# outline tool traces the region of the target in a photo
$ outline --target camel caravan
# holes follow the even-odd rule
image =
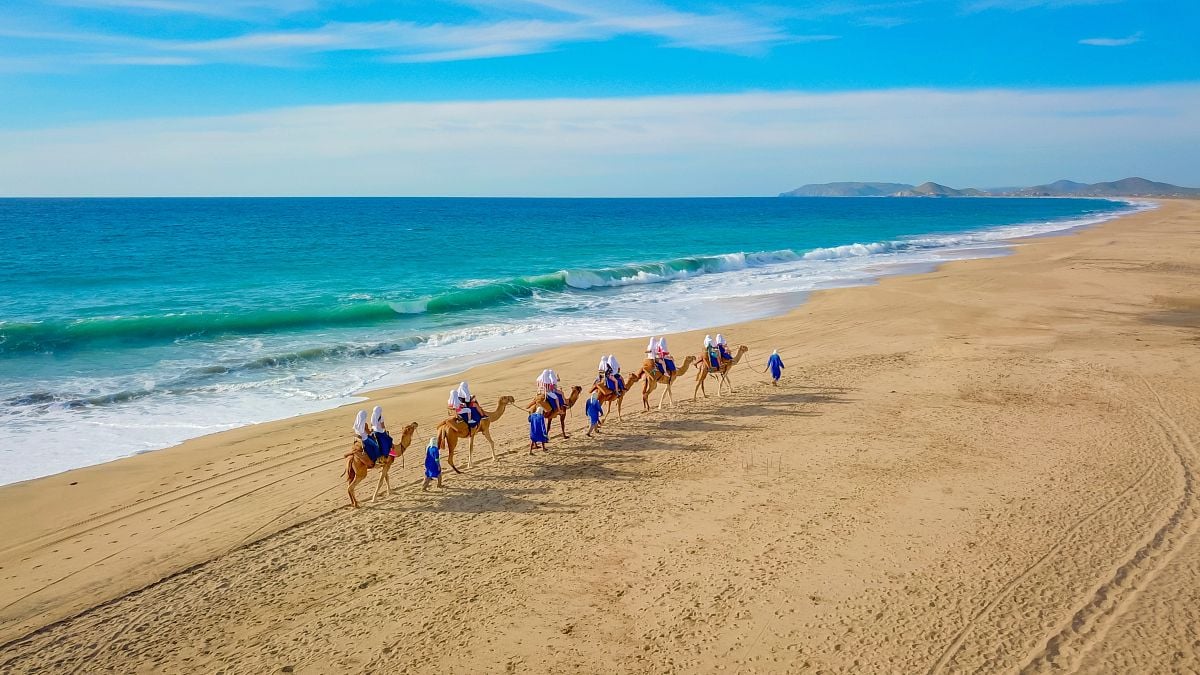
[[[643,411],[651,411],[650,397],[656,389],[661,389],[657,407],[661,410],[665,401],[674,406],[672,386],[693,367],[696,371],[693,402],[701,395],[707,397],[705,386],[709,377],[717,377],[717,397],[727,387],[733,393],[729,372],[748,352],[750,347],[743,345],[731,352],[723,335],[718,334],[715,339],[705,336],[703,354],[688,356],[677,366],[663,337],[651,338],[640,368],[626,376],[622,376],[619,361],[611,354],[601,358],[596,378],[589,390],[589,415],[594,415],[588,435],[607,419],[615,402],[618,421],[621,417],[623,397],[640,381]],[[424,490],[434,479],[441,486],[440,450],[445,450],[447,462],[454,473],[462,473],[455,464],[455,450],[464,439],[468,445],[467,469],[472,468],[475,437],[481,435],[489,444],[493,461],[499,461],[490,429],[516,401],[512,395],[501,396],[491,412],[485,411],[471,392],[467,382],[461,382],[450,394],[447,404],[449,416],[439,423],[426,451]],[[357,508],[356,488],[373,467],[381,469],[380,480],[370,501],[375,502],[383,488],[385,497],[390,493],[389,470],[397,457],[404,464],[403,457],[418,426],[415,421],[404,427],[398,441],[393,440],[386,428],[380,406],[375,406],[369,421],[365,411],[359,411],[353,426],[354,438],[344,474],[351,506]],[[536,395],[524,408],[529,414],[531,440],[530,455],[538,445],[544,448],[554,421],[558,421],[562,438],[567,439],[566,418],[581,396],[584,387],[575,385],[566,393],[560,390],[557,372],[547,368],[535,379]],[[769,365],[777,383],[783,363],[775,352]]]

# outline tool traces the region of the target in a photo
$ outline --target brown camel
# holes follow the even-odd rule
[[[499,399],[495,411],[491,413],[481,410],[486,417],[482,420],[472,429],[460,418],[456,416],[447,419],[439,424],[437,428],[439,447],[447,448],[449,465],[457,473],[461,473],[454,464],[454,451],[459,441],[465,438],[469,440],[468,457],[468,469],[473,466],[473,448],[475,437],[481,433],[489,443],[493,460],[498,461],[495,451],[495,445],[490,433],[490,425],[500,419],[508,406],[516,401],[512,396],[503,396]]]
[[[576,403],[582,391],[582,387],[577,385],[571,388],[571,392],[562,408],[554,410],[543,392],[538,394],[525,408],[532,413],[535,407],[540,408],[546,420],[548,431],[552,426],[552,422],[556,417],[559,419],[563,438],[570,438],[565,429],[566,412]]]
[[[617,407],[618,421],[621,417],[621,408],[624,395],[631,389],[632,385],[636,382],[644,375],[643,371],[638,370],[623,379],[624,385],[619,394],[611,391],[605,386],[605,379],[601,378],[589,391],[589,394],[595,391],[599,393],[599,400],[601,404],[608,404],[604,417],[611,413],[612,404],[615,400]],[[621,378],[620,374],[615,377]]]
[[[389,472],[395,458],[391,455],[382,456],[376,462],[372,463],[366,453],[360,438],[355,437],[351,451],[346,454],[348,461],[345,475],[348,481],[348,492],[352,508],[359,508],[359,503],[355,494],[356,486],[366,478],[368,470],[376,466],[381,468],[380,480],[371,499],[372,503],[377,499],[381,487],[386,486],[385,496],[390,495],[390,487]],[[403,466],[403,454],[410,445],[414,433],[418,426],[415,421],[404,427],[400,437],[394,444],[395,455],[400,457]]]
[[[743,345],[737,348],[732,359],[721,359],[719,369],[712,369],[707,358],[703,356],[698,357],[698,368],[697,381],[692,400],[696,400],[698,391],[707,397],[705,389],[705,381],[710,374],[719,376],[718,392],[717,396],[720,396],[723,385],[728,384],[731,394],[733,390],[733,386],[729,376],[729,372],[749,350],[749,346]]]
[[[642,397],[645,411],[650,411],[649,397],[653,390],[660,384],[664,385],[664,390],[660,397],[658,409],[661,410],[664,399],[670,398],[672,407],[674,403],[672,391],[673,382],[686,373],[691,365],[696,361],[696,357],[688,355],[682,365],[678,366],[674,373],[667,375],[658,370],[655,365],[655,360],[651,359],[644,360],[641,372],[645,375]]]

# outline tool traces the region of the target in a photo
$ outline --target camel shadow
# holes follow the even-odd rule
[[[709,421],[703,419],[681,418],[660,421],[658,426],[664,430],[682,432],[736,431],[742,427],[730,424],[725,424]]]
[[[428,494],[417,489],[415,501],[387,501],[373,505],[375,509],[400,513],[475,513],[498,512],[533,513],[541,512],[554,513],[573,513],[577,510],[562,503],[539,500],[538,496],[549,492],[549,488],[504,488],[492,486],[487,488],[475,488],[449,483],[440,492],[432,486]]]
[[[639,462],[644,461],[636,458],[616,458],[585,459],[536,465],[531,475],[520,477],[524,480],[553,480],[557,481],[598,480],[622,481],[633,480],[639,477],[637,473],[609,465],[630,462]]]

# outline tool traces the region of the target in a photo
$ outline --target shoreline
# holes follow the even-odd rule
[[[236,656],[239,668],[262,670],[277,651],[314,672],[361,669],[367,663],[404,665],[424,638],[453,639],[430,666],[464,670],[523,655],[524,669],[589,671],[611,647],[615,661],[628,669],[701,668],[788,651],[788,629],[800,636],[812,665],[849,668],[835,627],[849,620],[869,648],[882,635],[893,642],[854,652],[911,667],[936,661],[967,670],[977,646],[999,644],[987,626],[938,658],[982,595],[998,614],[1011,599],[994,591],[1040,556],[1074,555],[1049,575],[1076,590],[1093,588],[1095,572],[1120,564],[1125,550],[1161,525],[1177,487],[1174,468],[1144,464],[1160,452],[1146,440],[1188,430],[1195,400],[1187,275],[1200,268],[1189,248],[1200,214],[1196,203],[1163,201],[1159,209],[1130,214],[1063,236],[1030,239],[1006,257],[949,261],[930,273],[889,276],[870,286],[822,290],[783,316],[708,329],[747,345],[755,368],[776,345],[786,361],[785,386],[776,391],[742,365],[733,374],[739,393],[690,404],[691,373],[676,388],[677,411],[640,413],[635,399],[599,441],[552,439],[553,453],[530,460],[523,455],[523,419],[498,420],[499,463],[493,464],[483,443],[473,470],[447,476],[447,493],[411,495],[421,450],[458,375],[372,391],[358,407],[382,404],[393,431],[415,417],[420,425],[390,498],[352,513],[338,474],[353,412],[339,408],[236,429],[120,460],[0,488],[7,542],[0,559],[8,589],[0,597],[0,669],[98,638],[105,657],[127,638],[103,639],[106,612],[137,612],[157,636],[135,647],[140,663],[183,664],[165,650],[179,630],[224,637],[216,651],[187,648],[192,669]],[[486,409],[503,393],[525,402],[540,368],[556,368],[566,385],[590,383],[598,353],[616,353],[627,373],[639,360],[643,338],[559,346],[465,371]],[[334,646],[299,623],[276,626],[282,643],[205,608],[261,606],[272,579],[283,584],[266,602],[271,617],[297,615],[318,623],[385,618],[406,646],[382,655],[374,642]],[[380,587],[363,593],[378,600],[344,616],[307,596],[343,586],[349,572]],[[1104,522],[1120,545],[1110,551],[1076,514],[1119,503],[1113,513],[1147,514],[1147,522]],[[997,663],[1016,664],[1043,639],[1041,625],[1061,614],[1026,625]],[[1140,386],[1130,372],[1147,379],[1165,412],[1139,416],[1143,403],[1124,394]],[[700,629],[670,612],[694,601],[712,615]],[[486,622],[506,616],[529,641],[494,626],[499,644],[485,645]],[[425,574],[432,560],[471,575],[468,584]],[[1079,596],[1048,589],[1038,607],[1074,608]],[[704,336],[692,331],[669,336],[678,361]],[[473,591],[490,604],[469,620],[461,605]],[[451,595],[423,605],[421,583]],[[1090,536],[1069,546],[1046,538],[1063,532]],[[1164,414],[1181,430],[1142,428]],[[880,604],[891,608],[883,619],[855,613]],[[1192,560],[1181,536],[1169,559]],[[936,634],[931,646],[918,648],[914,631]],[[542,608],[551,619],[514,608],[512,601]],[[365,503],[377,477],[373,471],[358,491]],[[737,559],[756,550],[744,580]],[[413,572],[376,579],[380,566]],[[665,637],[637,632],[640,625],[659,626]],[[278,549],[287,569],[272,571]],[[758,646],[734,638],[759,634]]]
[[[994,252],[964,255],[964,249],[946,248],[951,257],[937,261],[899,262],[880,260],[878,264],[864,268],[862,277],[804,291],[785,291],[760,295],[725,298],[721,302],[752,304],[772,307],[764,312],[759,310],[726,326],[786,316],[802,308],[813,294],[824,291],[875,285],[885,278],[933,272],[948,262],[1009,256],[1022,241],[1067,235],[1131,215],[1155,208],[1155,200],[1113,197],[1093,199],[1129,208],[1127,212],[1115,211],[1096,216],[1076,217],[1054,222],[1069,223],[1082,220],[1087,222],[1060,229],[995,240]],[[140,449],[113,458],[2,484],[0,487],[68,474],[79,469],[103,465],[129,458],[172,448],[197,440],[259,425],[300,419],[306,416],[366,403],[378,392],[385,392],[394,388],[445,378],[458,377],[477,367],[489,365],[559,347],[620,340],[625,338],[605,338],[598,340],[573,341],[521,346],[510,350],[488,354],[474,354],[456,359],[464,365],[438,366],[421,366],[413,379],[396,372],[387,373],[354,392],[318,401],[296,401],[293,407],[302,411],[252,422],[223,424],[222,428],[160,446]],[[966,232],[986,232],[998,229],[1033,226],[1037,220]],[[689,333],[708,329],[702,326],[666,334]],[[640,334],[631,339],[644,339],[648,336]],[[780,302],[785,297],[794,298],[791,302]],[[910,237],[936,236],[915,234]],[[859,245],[860,241],[842,246]]]

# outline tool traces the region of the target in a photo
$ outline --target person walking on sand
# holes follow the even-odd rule
[[[591,396],[587,401],[585,408],[586,413],[590,423],[589,429],[586,435],[590,438],[594,432],[598,433],[602,414],[602,406],[599,400],[599,393],[594,391]]]
[[[530,445],[529,454],[533,455],[535,449],[539,446],[544,451],[548,451],[546,445],[548,442],[548,429],[545,417],[541,409],[537,409],[529,416],[530,432]]]
[[[777,351],[779,350],[774,350],[768,360],[767,366],[773,378],[773,385],[778,386],[778,381],[780,380],[784,366],[783,362]]]
[[[441,475],[440,454],[437,436],[430,438],[426,451],[425,466],[425,478],[423,484],[423,491],[428,491],[430,483],[435,479],[439,489],[443,488]]]

